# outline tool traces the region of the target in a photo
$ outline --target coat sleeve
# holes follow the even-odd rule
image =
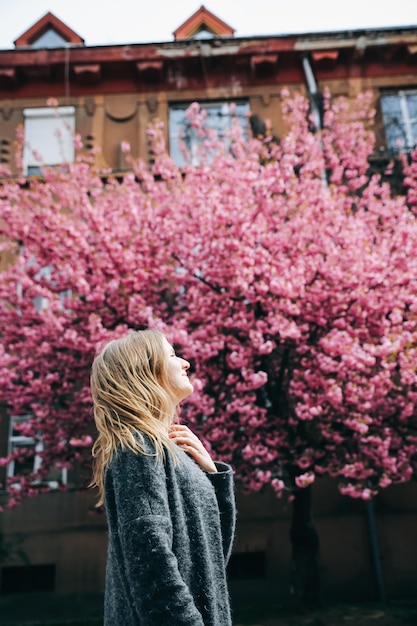
[[[177,626],[205,626],[201,614],[196,607],[192,596],[180,574],[176,557],[172,550],[172,525],[168,502],[164,462],[151,455],[136,454],[128,450],[118,453],[111,463],[106,473],[106,504],[109,516],[113,515],[113,531],[118,535],[115,539],[120,547],[120,558],[123,562],[119,566],[124,570],[130,596],[134,604],[141,626],[162,626],[175,624]]]
[[[234,490],[233,471],[231,467],[224,463],[216,462],[217,473],[208,473],[207,476],[215,489],[220,513],[224,555],[226,564],[228,563],[232,550],[236,521],[236,510]]]

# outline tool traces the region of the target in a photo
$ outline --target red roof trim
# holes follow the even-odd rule
[[[313,51],[311,54],[313,60],[319,62],[324,59],[329,60],[336,61],[338,58],[339,54],[339,50],[321,50],[319,51]]]
[[[46,32],[50,27],[54,30],[68,43],[76,45],[84,45],[84,40],[76,33],[71,29],[58,18],[50,12],[48,12],[39,20],[15,40],[14,43],[16,47],[24,47],[29,46]]]
[[[181,40],[190,39],[203,25],[207,27],[208,30],[212,31],[215,36],[227,37],[231,37],[234,35],[235,29],[234,29],[204,7],[204,5],[200,5],[202,6],[181,25],[173,33],[175,40]]]

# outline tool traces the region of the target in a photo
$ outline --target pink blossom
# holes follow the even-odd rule
[[[45,171],[43,181],[23,178],[23,128],[17,129],[17,179],[5,178],[0,199],[0,238],[16,247],[1,252],[13,259],[0,275],[0,309],[4,329],[0,351],[0,392],[13,415],[31,414],[20,434],[42,441],[44,466],[67,469],[89,456],[91,420],[90,366],[98,347],[133,328],[161,328],[190,363],[194,393],[181,408],[181,419],[195,428],[220,460],[230,462],[245,488],[258,490],[269,484],[278,496],[285,490],[282,477],[303,471],[296,484],[309,485],[316,475],[332,475],[348,497],[367,499],[390,484],[407,481],[416,473],[417,340],[415,279],[417,269],[417,149],[404,164],[406,196],[393,195],[386,184],[367,174],[376,139],[367,123],[373,117],[370,95],[360,94],[356,100],[325,96],[325,126],[313,133],[308,121],[309,101],[300,94],[282,92],[282,112],[287,130],[276,147],[259,140],[243,140],[238,128],[231,129],[227,147],[207,125],[207,114],[194,102],[186,116],[201,142],[197,150],[198,168],[189,161],[180,170],[166,151],[164,127],[157,121],[148,129],[156,164],[133,159],[126,141],[120,147],[129,156],[131,169],[116,180],[108,168],[98,172],[95,161],[98,146],[65,167]],[[13,504],[32,492],[34,477],[19,475],[7,487]],[[323,185],[323,172],[327,172],[329,185]]]
[[[315,478],[315,474],[312,472],[307,472],[309,473],[302,474],[296,477],[295,480],[297,487],[303,488],[308,486],[314,482]]]
[[[278,495],[283,491],[285,487],[285,483],[281,480],[276,478],[273,478],[271,481],[271,485],[276,494],[278,494]]]
[[[80,150],[83,148],[83,144],[82,140],[81,135],[77,133],[77,134],[74,135],[73,139],[73,143],[74,147],[76,150]]]
[[[93,444],[93,440],[91,436],[87,435],[85,435],[79,438],[71,438],[69,442],[71,446],[76,447],[89,447]]]
[[[311,466],[312,462],[312,458],[308,456],[301,456],[300,458],[296,460],[296,464],[302,469],[306,469]]]
[[[379,481],[379,485],[381,488],[385,488],[392,484],[392,480],[388,477],[387,476],[383,476]]]

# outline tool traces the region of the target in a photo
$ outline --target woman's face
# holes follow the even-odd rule
[[[165,338],[164,340],[164,348],[166,359],[166,370],[171,386],[170,390],[174,395],[178,403],[188,396],[193,392],[193,387],[188,377],[187,372],[190,366],[189,362],[176,355],[173,348]]]

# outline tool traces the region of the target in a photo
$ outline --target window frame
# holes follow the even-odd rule
[[[207,123],[207,127],[219,131],[221,140],[221,133],[230,130],[232,119],[237,117],[241,122],[250,115],[250,102],[249,98],[239,98],[235,99],[222,99],[199,101],[200,108],[209,111],[220,110],[227,106],[229,111],[222,113],[215,113],[219,118],[230,119],[230,123],[227,125],[223,123],[219,125]],[[180,141],[181,137],[180,133],[181,127],[180,122],[174,119],[174,115],[178,112],[183,112],[182,120],[186,120],[186,112],[191,105],[193,101],[172,101],[168,103],[168,120],[169,152],[172,158],[178,167],[183,167],[185,163],[180,146]],[[191,162],[194,166],[199,164],[198,158],[196,154],[201,141],[196,135],[190,137],[191,146],[187,146],[191,158]],[[230,107],[234,104],[235,110],[231,112]],[[245,126],[242,124],[243,132],[246,132]],[[207,119],[210,120],[210,112]]]
[[[23,415],[13,415],[9,416],[9,426],[7,442],[7,456],[13,453],[18,447],[28,449],[32,446],[34,448],[33,465],[31,472],[35,473],[42,467],[42,457],[39,453],[43,452],[44,446],[42,441],[37,441],[35,438],[20,434],[14,434],[15,429],[15,424],[31,420],[31,414],[25,414]],[[58,489],[60,484],[68,485],[68,470],[65,468],[57,468],[58,473],[60,473],[60,478],[49,480],[37,480],[33,481],[33,485],[43,485],[47,486],[51,489]],[[16,462],[13,458],[6,466],[6,477],[9,481],[19,474],[15,474],[16,466]],[[14,483],[17,488],[20,483]]]
[[[23,149],[23,162],[24,174],[28,176],[35,175],[40,175],[42,166],[57,166],[67,163],[73,163],[75,156],[74,138],[75,132],[75,118],[76,110],[75,106],[60,106],[56,107],[32,107],[23,109],[25,141]],[[49,133],[44,130],[49,126]],[[37,158],[38,154],[42,159]]]
[[[409,152],[413,150],[417,144],[417,109],[414,116],[410,116],[410,110],[407,101],[407,96],[415,96],[417,99],[417,89],[409,88],[410,89],[385,90],[380,93],[380,105],[387,150],[394,153],[403,152]],[[391,115],[391,119],[384,110],[384,106],[383,99],[389,97],[396,97],[399,101],[399,107],[401,114],[400,127],[404,136],[404,145],[395,145],[399,139],[390,140],[388,128],[395,118]],[[415,128],[413,133],[413,124]]]

